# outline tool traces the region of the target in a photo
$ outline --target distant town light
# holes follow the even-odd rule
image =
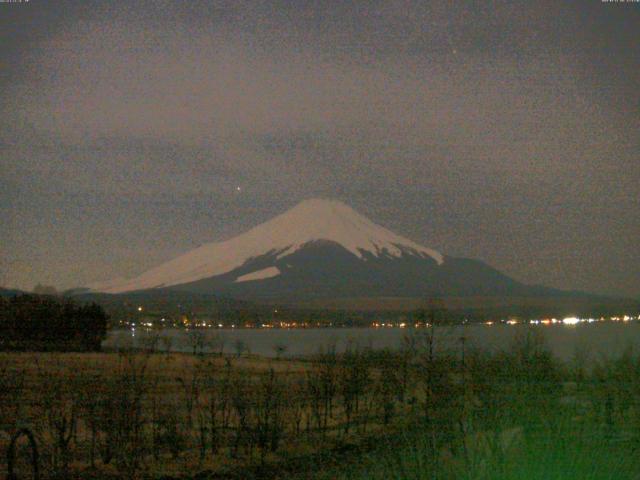
[[[580,321],[580,319],[576,317],[567,317],[562,320],[562,322],[563,324],[568,325],[575,325],[579,323]]]
[[[143,307],[142,306],[138,306],[137,310],[140,312],[143,311]]]

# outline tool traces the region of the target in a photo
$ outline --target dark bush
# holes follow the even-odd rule
[[[99,351],[102,342],[106,335],[108,317],[102,308],[96,304],[80,305],[69,299],[50,296],[25,294],[8,298],[0,298],[0,350],[36,350],[41,351],[62,350]]]

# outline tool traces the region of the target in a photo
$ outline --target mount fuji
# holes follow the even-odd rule
[[[234,298],[255,300],[302,301],[325,298],[372,297],[405,297],[538,296],[560,291],[542,287],[525,285],[476,260],[450,257],[396,234],[366,218],[345,204],[335,200],[311,199],[302,202],[284,213],[230,240],[206,244],[130,279],[106,282],[88,286],[93,292],[116,293],[155,290],[167,290],[222,295]]]

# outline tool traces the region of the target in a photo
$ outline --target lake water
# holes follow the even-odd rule
[[[577,352],[591,360],[607,356],[618,356],[630,347],[640,351],[640,322],[603,322],[571,326],[563,325],[540,326],[506,325],[472,325],[436,328],[436,347],[460,349],[460,338],[464,337],[467,348],[477,347],[489,350],[507,349],[517,334],[528,328],[541,332],[553,354],[563,360],[571,360]],[[406,336],[424,336],[425,329],[375,328],[322,328],[318,329],[226,329],[204,330],[200,336],[204,351],[220,351],[220,345],[224,344],[224,353],[235,353],[241,344],[251,354],[273,357],[277,354],[277,345],[284,348],[283,356],[307,356],[334,345],[337,351],[343,351],[349,344],[379,349],[386,348],[399,348]],[[195,335],[180,329],[168,329],[159,332],[158,350],[163,351],[169,342],[171,351],[192,352]],[[135,335],[126,330],[112,330],[102,346],[111,349],[133,346],[142,347],[154,335],[137,331]]]

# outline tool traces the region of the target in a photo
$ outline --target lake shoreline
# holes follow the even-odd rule
[[[249,354],[270,358],[302,358],[317,354],[320,350],[335,349],[339,354],[349,349],[398,350],[406,341],[417,341],[430,333],[430,328],[339,328],[302,329],[208,329],[196,330],[170,329],[133,332],[125,329],[111,330],[102,345],[106,350],[135,349],[191,353]],[[507,348],[519,333],[528,330],[537,331],[545,339],[552,354],[558,359],[566,362],[578,357],[594,360],[619,356],[628,349],[640,344],[640,323],[636,321],[626,322],[603,322],[572,325],[493,325],[475,324],[435,327],[435,348],[446,351],[459,351],[463,340],[466,349],[497,351]]]

